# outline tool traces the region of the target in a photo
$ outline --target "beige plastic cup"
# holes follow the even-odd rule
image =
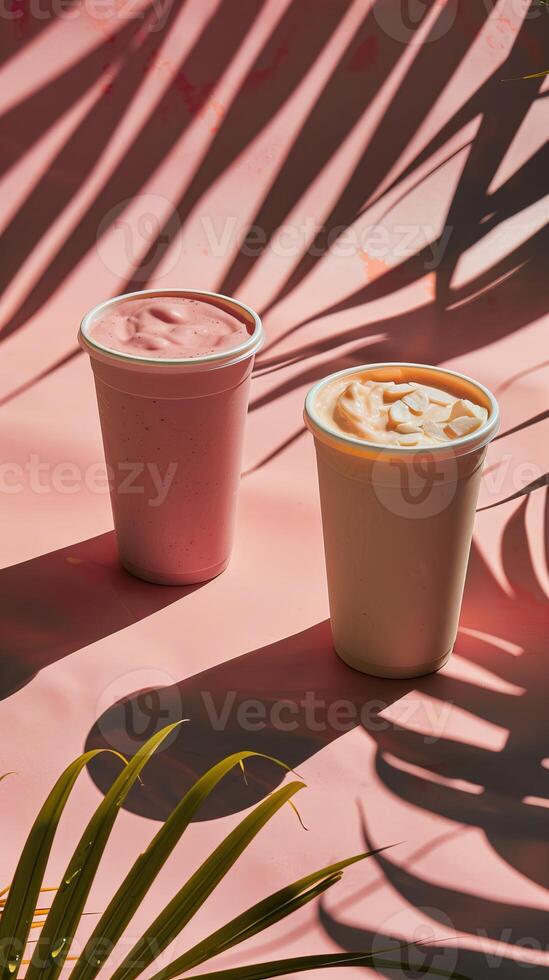
[[[336,373],[321,380],[308,393],[305,404],[305,421],[315,438],[332,630],[336,652],[349,666],[368,674],[392,678],[414,677],[438,670],[449,658],[455,642],[486,446],[498,431],[499,408],[490,390],[468,377],[446,369],[406,362],[365,365]],[[470,435],[433,448],[380,446],[329,429],[314,410],[320,390],[335,379],[348,377],[349,381],[366,372],[369,378],[401,382],[412,380],[441,388],[487,408],[487,422]]]

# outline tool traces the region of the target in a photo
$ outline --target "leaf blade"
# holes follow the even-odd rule
[[[172,812],[143,853],[137,859],[103,913],[70,975],[70,980],[92,980],[103,966],[113,948],[136,911],[149,888],[201,805],[225,775],[237,766],[242,768],[245,760],[255,756],[272,761],[288,771],[288,766],[275,758],[250,750],[232,754],[213,766],[196,781]]]
[[[340,861],[311,873],[280,889],[255,904],[214,932],[151,977],[150,980],[171,980],[179,974],[194,967],[263,931],[317,896],[312,892],[318,888],[324,890],[337,882],[346,868],[387,848],[381,848],[374,851],[365,852]]]
[[[180,932],[260,830],[283,805],[305,785],[301,782],[292,782],[273,793],[241,821],[237,826],[211,854],[176,894],[133,947],[112,976],[110,980],[134,980],[169,944]]]
[[[231,969],[191,975],[186,980],[263,980],[316,969],[329,969],[337,966],[346,967],[366,966],[377,969],[404,970],[401,962],[387,960],[375,953],[343,953],[297,957]],[[418,973],[447,978],[447,980],[471,980],[461,973],[444,971],[425,965],[414,965],[413,970]],[[395,951],[403,947],[394,947]]]
[[[0,980],[12,980],[14,970],[24,951],[29,935],[34,913],[42,885],[43,877],[59,821],[76,780],[91,759],[103,752],[112,750],[96,749],[82,754],[69,765],[57,780],[36,817],[22,851],[10,887],[4,890],[8,892],[0,920]]]
[[[156,733],[143,744],[116,779],[91,818],[70,860],[37,942],[25,980],[56,980],[62,968],[68,953],[98,866],[120,808],[131,788],[139,777],[141,771],[161,743],[182,722],[175,722]]]

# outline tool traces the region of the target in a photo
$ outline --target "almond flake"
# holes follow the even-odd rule
[[[393,402],[414,391],[415,389],[413,384],[403,383],[398,384],[392,384],[384,389],[384,400],[386,401]]]
[[[421,415],[429,408],[429,401],[426,395],[422,389],[416,389],[416,390],[404,396],[402,400],[409,407],[413,414],[417,415]]]
[[[442,428],[438,423],[431,419],[426,419],[423,424],[423,432],[430,437],[439,441],[448,441]]]
[[[454,400],[453,396],[441,390],[427,386],[423,386],[423,390],[431,403],[438,405],[450,406]]]
[[[481,420],[477,416],[473,417],[467,415],[452,419],[446,424],[446,430],[456,437],[462,437],[472,432],[481,425]]]
[[[401,401],[396,401],[391,407],[389,411],[389,419],[393,427],[406,422],[411,421],[411,414],[409,408]]]

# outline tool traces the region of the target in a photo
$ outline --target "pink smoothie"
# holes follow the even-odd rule
[[[204,301],[180,296],[156,296],[129,300],[110,308],[90,329],[90,335],[96,342],[109,349],[133,355],[166,359],[200,357],[238,346],[250,338],[246,322],[232,313]]]
[[[204,581],[220,573],[227,566],[232,546],[241,463],[241,453],[253,360],[262,338],[261,322],[253,311],[229,297],[181,290],[168,294],[151,290],[100,305],[85,317],[80,330],[80,343],[90,356],[95,380],[120,561],[128,571],[146,580],[167,584],[186,584]]]

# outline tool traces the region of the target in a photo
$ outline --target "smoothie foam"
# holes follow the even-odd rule
[[[90,337],[97,343],[109,349],[127,354],[160,359],[192,358],[205,356],[236,347],[244,343],[250,336],[246,323],[231,313],[209,302],[175,295],[146,297],[126,301],[105,310],[103,316],[90,327]]]

